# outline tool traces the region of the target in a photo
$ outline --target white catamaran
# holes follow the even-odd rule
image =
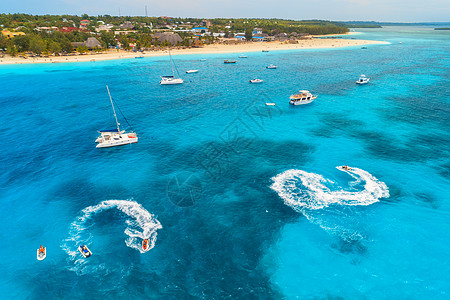
[[[95,148],[102,148],[111,147],[129,144],[136,143],[138,142],[138,139],[136,133],[132,131],[128,133],[124,130],[120,130],[119,123],[117,118],[115,109],[111,95],[108,86],[106,86],[112,107],[117,127],[116,129],[106,130],[102,130],[98,132],[102,135],[97,138],[95,142],[99,144]]]
[[[169,49],[169,55],[172,68],[172,75],[170,76],[161,76],[161,79],[160,84],[163,85],[183,84],[183,79],[181,78],[175,78],[174,68],[174,64]],[[177,72],[178,74],[178,69]],[[178,75],[179,77],[179,74]]]

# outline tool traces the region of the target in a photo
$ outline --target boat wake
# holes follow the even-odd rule
[[[128,217],[125,221],[126,225],[124,232],[127,236],[125,243],[128,247],[133,248],[143,253],[142,246],[142,239],[149,239],[149,249],[152,249],[155,245],[157,237],[157,230],[162,228],[160,222],[137,202],[129,200],[106,200],[94,206],[90,206],[83,209],[80,214],[71,224],[69,230],[69,235],[62,247],[70,257],[69,260],[75,263],[74,271],[80,271],[85,268],[78,268],[83,266],[87,260],[81,258],[77,249],[79,245],[86,244],[94,252],[92,257],[96,257],[94,247],[89,246],[92,239],[92,234],[88,230],[95,225],[93,217],[104,211],[112,209],[117,209]],[[103,265],[99,268],[105,268]]]
[[[325,178],[321,174],[310,173],[300,170],[292,169],[279,174],[272,178],[273,183],[270,187],[283,199],[284,203],[302,214],[309,220],[314,223],[319,225],[328,232],[338,234],[344,241],[353,241],[362,239],[362,235],[356,230],[349,229],[349,227],[358,226],[353,218],[353,212],[351,212],[351,207],[358,206],[367,206],[379,201],[379,199],[389,197],[389,190],[385,183],[380,181],[368,172],[358,168],[346,168],[339,166],[337,169],[349,175],[354,179],[348,183],[348,188],[342,188],[337,183]]]
[[[290,169],[272,178],[274,182],[271,187],[284,201],[289,206],[298,211],[304,209],[321,209],[333,204],[346,205],[369,205],[376,202],[381,198],[389,197],[389,192],[386,184],[377,179],[369,173],[361,169],[355,168],[350,168],[347,170],[337,166],[338,170],[345,172],[355,179],[354,181],[349,183],[351,189],[345,190],[336,185],[333,181],[325,178],[318,174],[310,173],[300,170]],[[357,190],[356,186],[360,185],[364,181],[364,190]]]

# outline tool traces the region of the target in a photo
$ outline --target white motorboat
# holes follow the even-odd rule
[[[272,64],[271,64],[265,68],[269,69],[277,69],[277,66]]]
[[[240,55],[239,58],[248,58],[248,56],[244,55]]]
[[[305,90],[301,90],[296,94],[294,94],[290,96],[290,101],[289,103],[293,105],[299,105],[308,104],[314,101],[317,97],[317,95],[312,95],[309,91]]]
[[[224,64],[227,64],[236,63],[236,60],[224,60]]]
[[[183,79],[179,78],[175,78],[174,68],[174,64],[169,49],[169,56],[172,68],[172,76],[161,76],[161,80],[160,83],[162,85],[170,85],[181,84],[183,83]],[[179,73],[177,69],[177,71],[179,77]]]
[[[107,88],[115,119],[117,128],[108,130],[103,130],[99,131],[100,135],[95,142],[99,144],[95,148],[104,148],[124,145],[128,144],[137,143],[138,141],[137,134],[132,131],[128,133],[124,130],[120,130],[119,124],[113,102],[108,86],[106,86]],[[128,122],[123,115],[122,115],[127,122]]]
[[[262,83],[263,81],[263,80],[256,78],[251,80],[250,79],[250,83],[256,84],[257,83]]]
[[[266,106],[274,106],[277,104],[273,103],[265,103]]]
[[[367,84],[369,82],[370,78],[368,78],[364,75],[362,74],[358,80],[358,81],[355,82],[358,84]]]
[[[185,72],[188,74],[192,73],[196,73],[199,71],[197,70],[189,70]]]

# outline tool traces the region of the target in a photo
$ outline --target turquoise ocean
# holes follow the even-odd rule
[[[380,29],[364,29],[362,33],[344,37],[386,41],[390,44],[331,49],[252,52],[239,59],[239,53],[173,56],[174,62],[186,83],[174,86],[159,86],[160,76],[172,73],[168,56],[79,63],[0,66],[1,153],[0,194],[1,207],[0,292],[1,299],[105,299],[135,299],[450,299],[450,32],[426,27],[389,27]],[[106,87],[140,139],[137,144],[96,150],[97,130],[115,128]],[[288,105],[290,95],[303,88],[319,95],[313,103],[295,107]],[[86,243],[94,254],[85,260],[76,249]],[[47,259],[37,261],[36,250],[41,244],[47,247]],[[144,253],[139,249],[143,238],[150,238],[152,249]],[[354,83],[362,73],[371,78],[369,84],[360,86]],[[263,84],[249,84],[255,76],[264,80]],[[236,64],[223,64],[224,59],[238,59]],[[265,69],[270,63],[279,66],[276,70]],[[125,120],[118,114],[122,127],[128,129]],[[352,172],[336,168],[348,164]],[[188,69],[198,69],[199,73],[185,74]]]

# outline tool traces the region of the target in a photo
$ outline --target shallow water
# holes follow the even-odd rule
[[[450,62],[450,33],[423,27],[394,27],[366,30],[356,38],[384,40],[392,44],[324,50],[272,51],[268,53],[251,53],[234,65],[223,65],[223,59],[237,58],[238,54],[177,56],[173,58],[186,83],[180,86],[159,86],[159,76],[171,73],[167,57],[67,64],[0,66],[0,108],[3,118],[0,129],[3,134],[1,164],[2,242],[0,268],[8,275],[0,283],[0,294],[5,298],[40,298],[50,294],[57,298],[94,297],[186,299],[252,298],[439,299],[449,298],[448,271],[449,222]],[[96,131],[114,126],[105,84],[139,136],[139,143],[110,149],[95,149]],[[320,95],[314,103],[300,107],[288,106],[288,96],[301,88]],[[84,261],[76,250],[78,243],[87,243],[94,255]],[[155,247],[143,254],[138,248],[142,237],[151,237]],[[41,243],[48,248],[47,258],[39,263],[34,254]],[[362,87],[354,83],[362,72],[372,79]],[[276,189],[273,185],[286,174],[296,174]],[[352,166],[358,174],[338,171],[340,164]],[[265,82],[254,86],[247,82],[256,76]],[[279,67],[275,71],[264,68],[272,63]],[[201,70],[194,74],[182,74],[187,69]],[[276,106],[265,106],[264,102],[275,102]]]

